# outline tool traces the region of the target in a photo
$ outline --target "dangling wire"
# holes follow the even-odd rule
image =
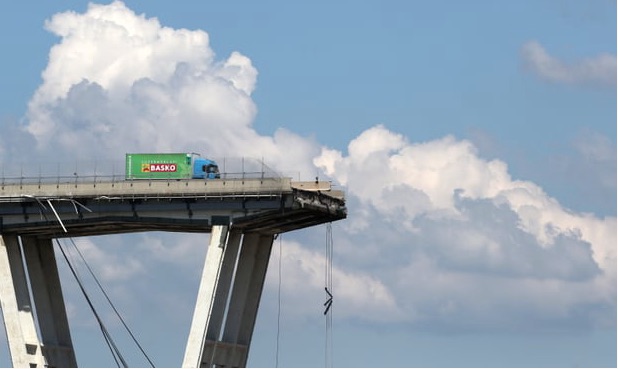
[[[106,343],[110,351],[117,366],[119,368],[121,363],[126,369],[127,364],[104,324],[85,289],[76,269],[73,266],[59,240],[56,237],[55,241],[65,260],[73,276],[77,280],[78,285],[97,321]],[[33,196],[26,196],[24,197],[34,198],[40,206],[41,213],[45,220],[49,221],[47,215],[42,211],[46,209],[41,200]],[[62,227],[65,233],[68,233],[58,214],[52,204],[48,199],[47,201],[58,221]]]
[[[281,309],[281,299],[282,265],[282,235],[280,234],[278,235],[279,241],[279,249],[278,272],[278,298],[277,322],[276,357],[276,363],[275,367],[278,368],[279,366],[279,358],[280,336],[280,331]]]
[[[67,250],[68,253],[66,253],[62,245],[58,239],[55,239],[56,244],[62,253],[68,266],[86,299],[92,311],[92,308],[90,298],[84,293],[82,279],[80,275],[79,270],[72,266],[76,264],[71,253]],[[106,344],[108,347],[117,367],[120,368],[121,366],[119,359],[115,350],[115,345],[109,333],[95,310],[93,314],[98,323],[104,339]]]
[[[110,350],[115,362],[119,368],[121,363],[123,367],[128,367],[127,363],[115,343],[95,308],[90,297],[86,291],[81,278],[77,269],[73,266],[72,257],[66,253],[62,245],[57,238],[56,243],[64,258],[68,266],[98,323],[107,345]],[[75,243],[72,237],[68,237],[71,243],[83,262],[99,288],[127,331],[153,369],[155,367],[153,363],[137,340],[134,334],[129,328],[111,300],[91,268]],[[48,204],[65,233],[69,233],[68,232],[50,199],[46,199]],[[70,199],[56,199],[62,201],[68,201],[72,203],[77,214],[78,211],[77,205],[91,213],[91,210],[77,201]],[[45,206],[38,197],[31,196],[27,196],[35,199],[41,208],[41,210],[46,210]],[[46,214],[42,212],[45,220],[49,220]]]
[[[127,368],[128,366],[120,351],[110,335],[92,302],[82,283],[68,257],[59,241],[56,238],[56,242],[64,258],[68,265],[70,270],[77,282],[79,287],[96,319],[98,323],[102,333],[115,361],[117,366],[120,367],[121,362],[123,367]]]
[[[333,247],[332,224],[328,223],[326,228],[325,265],[325,291],[327,295],[327,299],[324,304],[325,308],[324,312],[325,318],[325,367],[332,367],[333,363],[332,317],[333,291],[332,264],[333,264]]]
[[[115,306],[111,300],[109,296],[101,284],[88,263],[74,241],[73,238],[69,238],[71,243],[89,272],[92,277],[107,301],[122,324],[123,326],[152,368],[156,367],[141,345]]]

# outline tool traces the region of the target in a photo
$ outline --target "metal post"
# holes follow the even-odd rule
[[[261,161],[261,181],[265,180],[264,179],[265,171],[264,160],[262,156]]]

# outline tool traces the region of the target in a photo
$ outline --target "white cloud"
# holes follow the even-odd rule
[[[380,125],[368,129],[350,142],[347,153],[324,147],[283,127],[271,137],[259,135],[252,126],[257,110],[251,97],[258,75],[249,58],[234,51],[227,59],[217,60],[205,32],[165,28],[155,19],[136,14],[119,1],[108,5],[91,5],[84,14],[69,12],[54,15],[46,27],[61,38],[53,48],[40,85],[29,104],[26,132],[38,144],[38,154],[60,157],[96,155],[107,157],[133,151],[200,151],[208,156],[259,156],[279,170],[301,172],[300,178],[311,178],[320,170],[347,188],[349,219],[341,223],[335,236],[336,265],[333,275],[339,316],[373,322],[399,322],[431,326],[485,326],[499,329],[519,324],[531,329],[536,319],[526,323],[526,315],[551,324],[565,324],[578,319],[592,325],[596,307],[616,312],[616,219],[570,212],[532,182],[512,179],[504,161],[480,159],[474,144],[450,136],[426,142],[415,142]],[[127,259],[110,259],[93,245],[84,249],[116,284],[154,268],[173,270],[180,279],[178,267],[197,262],[187,237],[174,246],[162,238],[147,236],[140,238],[135,251],[121,251]],[[284,258],[288,267],[283,287],[297,314],[312,314],[308,301],[323,298],[323,257],[309,249],[307,240],[287,241]],[[573,69],[550,57],[537,45],[529,45],[536,68],[557,81],[574,82],[605,80],[603,63]],[[120,268],[129,268],[135,275],[122,275]],[[615,322],[615,315],[601,314],[606,320]]]
[[[296,318],[320,314],[323,307],[320,303],[325,299],[325,255],[309,249],[296,241],[288,241],[287,235],[282,245],[282,272],[281,278],[282,300],[286,302],[287,316]],[[335,265],[332,271],[334,301],[338,317],[347,318],[359,318],[366,321],[375,322],[396,322],[407,318],[407,314],[400,311],[391,290],[379,279],[360,270],[352,271],[345,270]],[[279,261],[279,253],[274,251],[271,260],[271,271],[268,275],[267,286],[273,290],[279,284],[274,280],[278,276],[273,272],[274,267]]]
[[[27,130],[37,138],[40,146],[57,145],[65,149],[84,149],[90,147],[99,152],[105,149],[171,149],[174,142],[201,141],[205,142],[223,126],[246,128],[255,116],[255,107],[249,96],[254,86],[257,73],[247,58],[235,52],[227,60],[217,64],[214,60],[214,53],[209,47],[209,36],[203,31],[176,30],[160,26],[157,19],[137,15],[120,1],[108,5],[91,4],[85,14],[69,12],[57,14],[46,24],[48,30],[61,37],[60,42],[51,49],[48,66],[43,73],[43,84],[38,88],[29,105]]]
[[[349,155],[327,148],[313,161],[335,180],[345,184],[348,191],[350,226],[344,227],[337,259],[377,274],[392,293],[399,309],[409,311],[426,323],[458,325],[457,321],[467,320],[483,326],[485,318],[499,325],[514,327],[507,321],[521,314],[539,317],[541,321],[553,321],[552,314],[561,312],[560,324],[566,324],[581,307],[600,305],[615,311],[616,285],[616,217],[598,218],[589,214],[577,214],[564,208],[534,183],[511,179],[506,164],[498,160],[487,161],[479,157],[473,145],[452,137],[421,143],[403,142],[381,125],[364,132],[349,144]],[[367,145],[364,152],[355,149],[361,142],[380,142],[384,136],[396,138],[391,145]],[[509,305],[497,310],[505,301],[510,301]]]
[[[582,154],[585,159],[595,162],[608,162],[613,163],[615,168],[616,156],[616,146],[610,142],[609,138],[597,132],[587,130],[580,133],[575,140],[574,144],[578,151]]]
[[[74,240],[76,246],[79,250],[88,264],[95,265],[96,275],[103,281],[110,283],[117,283],[129,280],[139,274],[145,273],[146,269],[142,260],[138,255],[123,253],[118,253],[121,242],[118,235],[105,238],[109,244],[103,247],[97,244],[93,238],[81,238]],[[72,264],[77,268],[80,266],[85,267],[82,262],[80,256],[69,242],[61,241],[64,249]],[[88,274],[84,268],[81,274]]]
[[[79,151],[84,157],[105,155],[104,159],[125,152],[154,151],[197,151],[211,157],[238,156],[275,158],[269,162],[280,167],[309,172],[307,176],[315,174],[310,166],[298,167],[298,159],[319,151],[318,145],[281,128],[273,137],[259,136],[251,126],[257,111],[251,96],[257,80],[257,71],[247,57],[235,51],[226,59],[217,61],[209,44],[208,34],[200,30],[173,29],[161,26],[157,19],[136,14],[119,1],[107,5],[90,4],[85,14],[70,12],[56,14],[45,26],[61,39],[52,49],[47,67],[43,73],[43,82],[30,101],[25,129],[35,138],[40,151],[53,150],[60,156]]]
[[[522,46],[521,51],[521,57],[526,67],[546,80],[553,82],[580,84],[594,84],[611,86],[615,86],[617,76],[616,72],[617,66],[616,56],[608,54],[601,54],[593,58],[587,58],[570,64],[550,55],[541,44],[536,41],[529,41]]]

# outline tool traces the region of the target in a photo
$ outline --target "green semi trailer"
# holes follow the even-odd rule
[[[220,178],[218,166],[214,161],[203,158],[198,154],[192,153],[126,153],[126,179],[130,180],[137,179],[210,179]]]

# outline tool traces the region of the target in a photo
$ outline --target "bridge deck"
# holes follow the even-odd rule
[[[279,233],[345,218],[346,214],[345,202],[342,191],[333,191],[329,182],[293,182],[288,178],[253,178],[249,179],[204,180],[148,180],[60,183],[16,183],[0,185],[0,233],[12,232],[43,237],[82,236],[155,230],[185,232],[209,232],[213,225],[233,225],[244,230],[272,234]]]

